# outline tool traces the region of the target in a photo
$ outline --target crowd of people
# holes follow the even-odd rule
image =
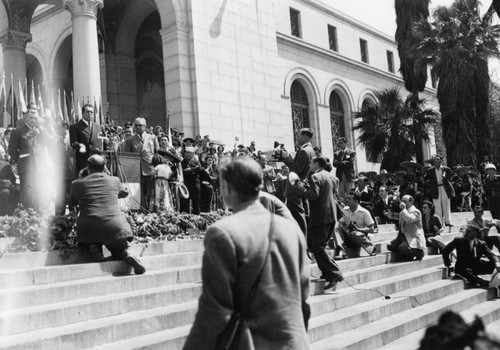
[[[102,246],[106,246],[114,259],[124,260],[132,266],[137,275],[146,272],[139,260],[128,252],[131,229],[119,207],[119,199],[129,195],[118,170],[111,159],[127,154],[136,154],[141,195],[140,210],[147,212],[174,210],[196,214],[217,209],[232,210],[232,215],[209,228],[206,234],[203,270],[203,291],[197,316],[185,348],[199,348],[200,344],[215,343],[230,310],[244,312],[255,343],[263,346],[285,344],[301,349],[306,343],[305,333],[309,317],[307,260],[304,256],[307,250],[313,253],[328,289],[334,289],[344,276],[335,260],[358,256],[361,248],[372,256],[378,253],[372,239],[380,224],[394,223],[398,229],[398,236],[388,245],[388,249],[404,259],[422,260],[429,246],[440,249],[447,267],[455,260],[455,273],[472,286],[486,287],[488,282],[480,278],[480,274],[500,270],[500,260],[490,249],[500,249],[500,238],[488,235],[491,227],[500,225],[500,178],[493,163],[485,162],[477,169],[461,165],[449,169],[438,154],[422,164],[411,161],[401,163],[401,170],[392,174],[385,171],[355,173],[356,152],[348,148],[346,138],[340,138],[332,160],[322,155],[321,149],[312,145],[314,130],[307,128],[298,131],[296,152],[292,155],[280,143],[270,152],[259,151],[253,140],[248,147],[240,143],[238,138],[229,150],[208,136],[187,137],[181,132],[148,126],[144,117],[116,128],[111,122],[103,126],[95,122],[93,105],[82,106],[82,119],[73,125],[39,116],[36,104],[31,106],[15,127],[4,130],[0,145],[0,215],[10,214],[20,202],[25,208],[48,209],[53,202],[55,212],[78,211],[77,234],[80,245],[93,261],[103,261]],[[265,301],[266,311],[275,310],[273,321],[278,317],[292,329],[304,329],[291,337],[279,338],[255,310],[241,306]],[[451,210],[474,210],[464,235],[447,244],[441,236],[445,225],[452,226]],[[245,281],[244,276],[253,276],[240,290],[251,294],[233,295],[235,281]],[[493,220],[483,219],[483,207],[490,210]],[[290,314],[280,313],[282,303],[286,303]],[[333,256],[325,252],[328,245],[335,249]],[[258,292],[254,291],[257,284],[265,286]],[[270,264],[269,259],[283,263]],[[289,293],[283,296],[283,285]]]

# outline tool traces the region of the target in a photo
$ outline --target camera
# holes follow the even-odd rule
[[[274,143],[274,148],[275,150],[273,154],[272,153],[272,158],[276,159],[277,161],[281,161],[283,158],[283,151],[286,151],[284,144],[280,143],[276,141]]]

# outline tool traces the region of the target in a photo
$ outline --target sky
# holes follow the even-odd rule
[[[395,0],[323,0],[321,1],[356,19],[394,38],[394,34],[396,29],[396,17],[394,7]],[[489,67],[490,69],[490,75],[495,82],[500,83],[500,61],[496,59],[490,61]],[[452,4],[454,0],[431,0],[429,8],[432,17],[433,9],[439,6],[448,6]],[[491,4],[491,0],[481,0],[482,6],[482,12],[486,11]]]

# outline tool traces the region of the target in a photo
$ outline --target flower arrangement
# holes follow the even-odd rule
[[[76,223],[77,215],[73,213],[62,215],[56,215],[18,207],[12,216],[0,216],[0,238],[15,237],[15,241],[6,248],[2,253],[49,250],[59,250],[60,256],[67,257],[71,253],[71,249],[77,248]],[[202,239],[208,226],[217,221],[227,214],[222,210],[197,215],[168,211],[157,213],[143,213],[135,211],[130,211],[125,213],[127,220],[131,226],[134,236],[133,243],[146,243],[168,241],[183,239]]]

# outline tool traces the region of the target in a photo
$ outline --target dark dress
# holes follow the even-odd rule
[[[442,223],[440,219],[437,215],[433,214],[430,218],[428,223],[424,214],[422,217],[422,226],[426,240],[426,245],[428,246],[432,246],[432,244],[428,242],[427,238],[434,237],[440,234],[438,232],[442,227]]]

